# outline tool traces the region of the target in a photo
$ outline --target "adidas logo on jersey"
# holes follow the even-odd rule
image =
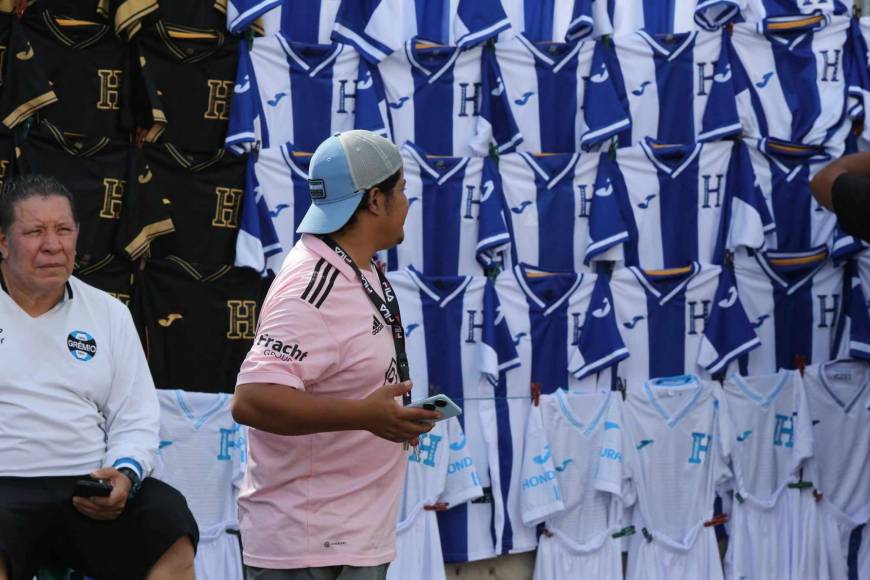
[[[380,322],[377,318],[378,317],[373,316],[372,335],[376,335],[384,329],[384,324]]]
[[[262,346],[264,350],[264,354],[268,356],[273,356],[285,362],[293,360],[302,362],[309,353],[299,348],[299,344],[290,344],[274,338],[267,334],[260,334],[256,340],[256,346]]]

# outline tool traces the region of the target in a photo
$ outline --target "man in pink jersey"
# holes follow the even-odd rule
[[[309,168],[312,205],[297,230],[304,234],[287,257],[264,302],[255,341],[240,370],[233,405],[233,418],[250,427],[248,464],[239,499],[246,580],[372,580],[385,578],[387,565],[395,556],[395,525],[407,454],[402,444],[429,430],[437,412],[402,407],[396,398],[410,392],[402,329],[396,299],[385,277],[371,264],[374,253],[401,243],[408,206],[400,153],[392,143],[368,131],[348,131],[326,139],[314,153]]]

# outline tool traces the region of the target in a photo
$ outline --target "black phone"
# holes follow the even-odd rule
[[[103,481],[91,479],[81,479],[77,481],[73,492],[73,496],[90,498],[91,497],[106,497],[110,495],[113,489],[112,485]]]

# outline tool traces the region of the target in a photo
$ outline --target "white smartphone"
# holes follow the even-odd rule
[[[411,407],[422,408],[428,410],[433,410],[439,412],[441,416],[436,422],[460,415],[463,410],[446,395],[442,394],[438,394],[424,399],[413,402],[407,406]]]

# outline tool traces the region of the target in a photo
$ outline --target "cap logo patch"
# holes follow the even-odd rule
[[[327,195],[324,180],[320,179],[310,179],[309,183],[311,199],[314,200],[319,200],[326,199]]]

